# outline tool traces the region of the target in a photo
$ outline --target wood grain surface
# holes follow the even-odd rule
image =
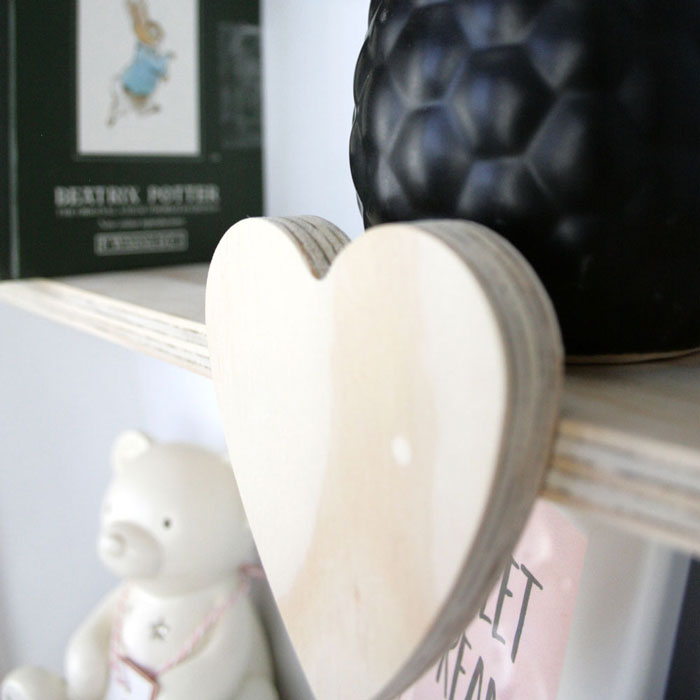
[[[549,458],[559,407],[563,352],[554,312],[542,287],[520,254],[488,229],[461,221],[377,226],[347,246],[339,230],[319,218],[301,217],[292,219],[250,219],[237,223],[223,238],[212,261],[207,282],[206,321],[212,373],[230,457],[257,547],[294,648],[316,697],[343,700],[391,700],[427,670],[477,612],[511,554],[540,489]]]

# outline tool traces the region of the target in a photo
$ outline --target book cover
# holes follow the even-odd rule
[[[2,66],[7,94],[0,123],[8,137],[0,182],[3,197],[0,250],[1,277],[47,276],[209,260],[220,237],[237,219],[262,213],[259,9],[257,0],[235,0],[225,3],[208,0],[58,0],[49,4],[37,0],[12,0],[3,11],[2,28],[8,40]]]
[[[587,546],[587,537],[557,505],[538,499],[519,542],[493,590],[474,619],[426,674],[396,700],[518,700],[523,699],[556,700],[574,614]]]

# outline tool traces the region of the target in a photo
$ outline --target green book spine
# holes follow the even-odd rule
[[[10,259],[11,255],[10,238],[10,196],[9,179],[10,155],[9,98],[10,61],[9,59],[10,43],[9,3],[1,3],[0,8],[0,130],[3,139],[0,155],[2,166],[0,170],[0,280],[10,277]]]

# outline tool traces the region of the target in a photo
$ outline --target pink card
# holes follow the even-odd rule
[[[540,499],[536,503],[527,525],[510,561],[479,614],[434,667],[401,696],[400,700],[546,700],[555,700],[564,659],[586,548],[586,538],[556,506]]]

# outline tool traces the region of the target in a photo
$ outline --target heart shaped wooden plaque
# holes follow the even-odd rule
[[[389,700],[410,685],[445,650],[478,610],[514,546],[538,492],[548,459],[558,410],[563,354],[556,318],[541,285],[523,258],[499,236],[476,224],[448,221],[382,225],[370,230],[352,243],[333,225],[316,217],[249,219],[235,224],[221,241],[210,267],[206,305],[207,331],[214,380],[230,457],[265,570],[303,669],[318,700]]]

